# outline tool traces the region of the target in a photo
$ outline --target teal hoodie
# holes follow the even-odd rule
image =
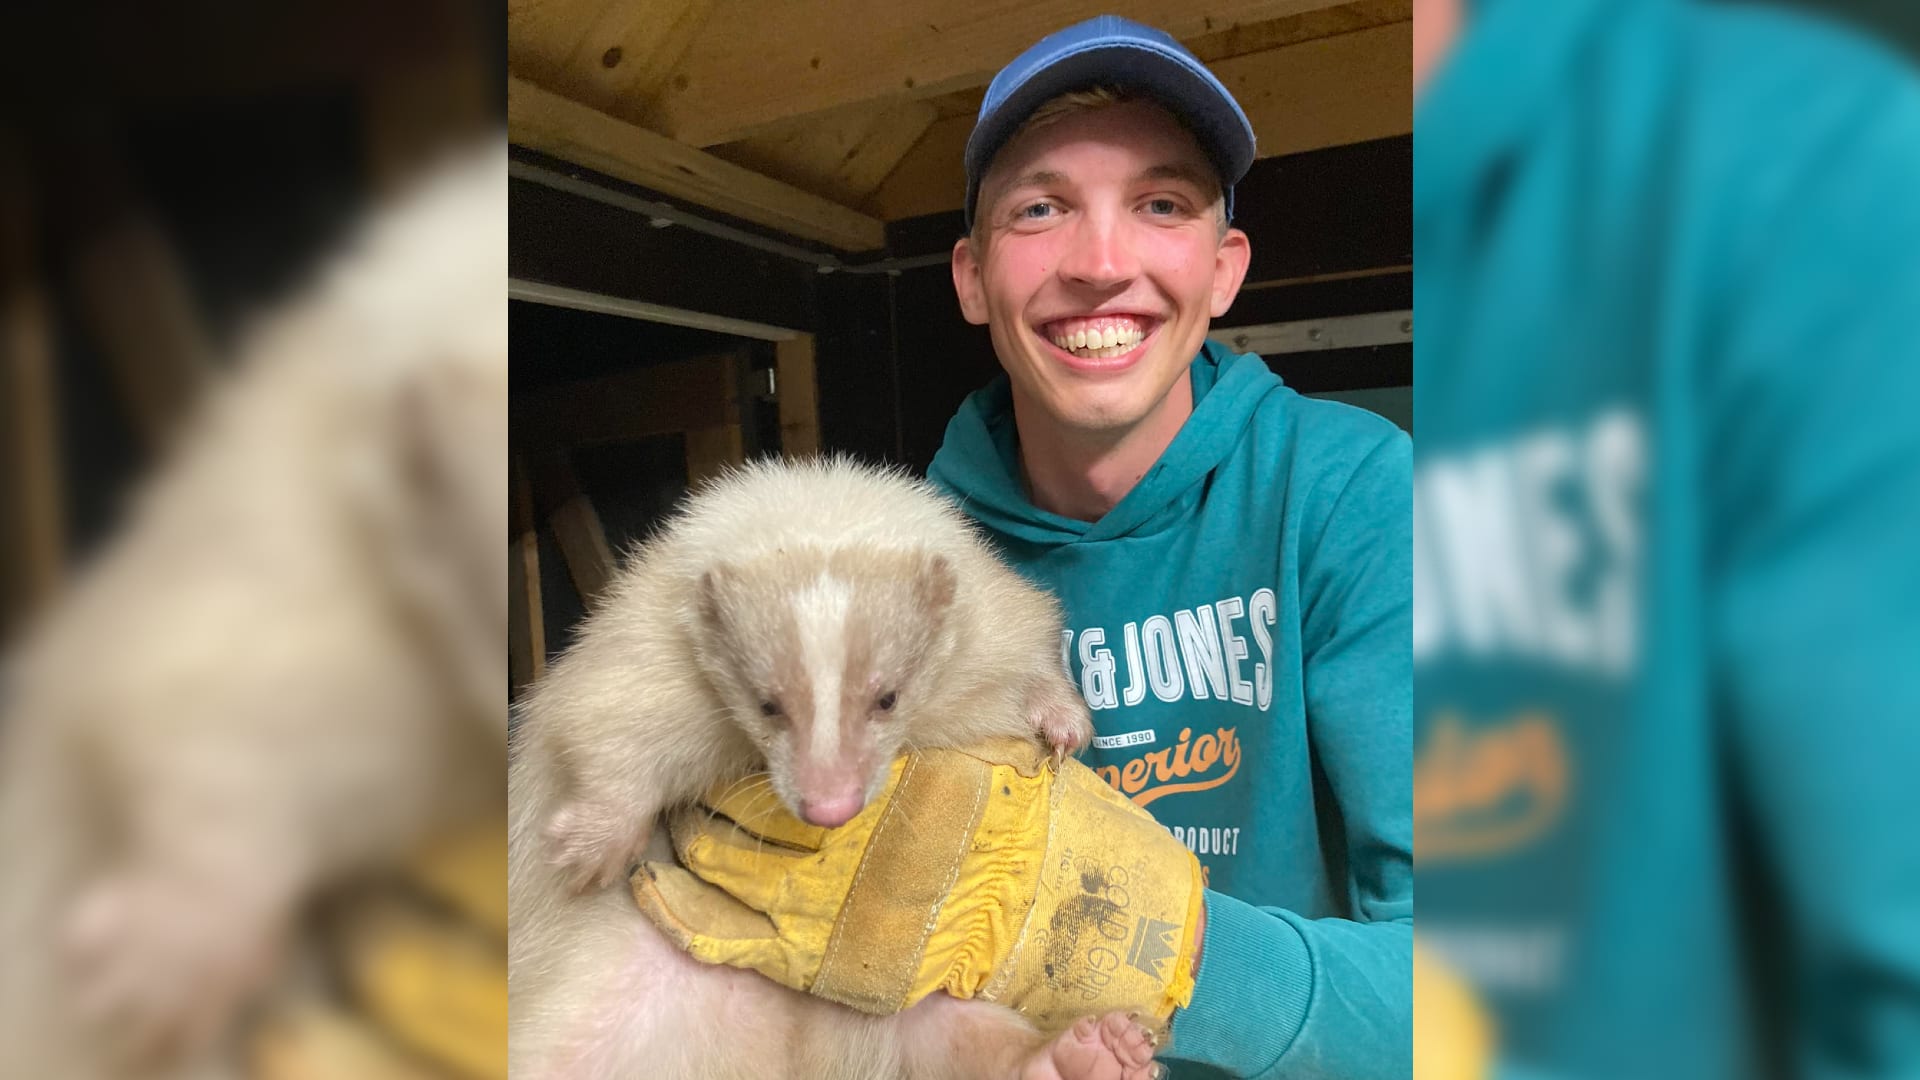
[[[1089,524],[1036,509],[1022,491],[1009,384],[1004,377],[967,399],[928,472],[989,534],[1013,566],[1060,597],[1068,617],[1062,657],[1092,709],[1097,736],[1084,760],[1194,849],[1209,879],[1204,957],[1192,1004],[1176,1016],[1169,1055],[1177,1076],[1397,1078],[1408,1074],[1411,1006],[1410,440],[1374,413],[1299,396],[1254,356],[1234,355],[1209,342],[1190,367],[1195,411],[1157,463],[1105,518]]]
[[[1416,802],[1422,935],[1469,978],[1497,1013],[1509,1068],[1555,1077],[1911,1076],[1920,1062],[1920,857],[1914,787],[1920,764],[1920,100],[1912,74],[1879,48],[1782,11],[1657,0],[1503,0],[1475,5],[1463,40],[1419,100],[1415,120],[1416,403],[1422,431],[1416,471]]]

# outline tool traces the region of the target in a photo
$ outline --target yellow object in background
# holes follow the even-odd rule
[[[700,960],[756,970],[781,983],[870,1013],[891,1014],[935,991],[1011,1005],[1044,1030],[1060,1030],[1079,1017],[1114,1010],[1138,1012],[1146,1026],[1164,1029],[1174,1009],[1191,1000],[1196,932],[1204,894],[1198,860],[1162,826],[1074,759],[1053,767],[1047,749],[1030,740],[1003,740],[971,750],[917,751],[894,763],[887,785],[853,821],[832,830],[811,826],[789,815],[761,777],[723,786],[703,805],[673,816],[669,829],[684,867],[648,862],[631,879],[637,902],[667,936]]]
[[[459,1077],[474,1080],[505,1080],[508,998],[503,940],[480,928],[455,922],[396,903],[376,906],[358,914],[347,934],[347,971],[353,998],[376,1024],[403,1045]]]
[[[305,1000],[281,1007],[267,1018],[251,1043],[250,1071],[255,1080],[505,1080],[508,997],[505,955],[506,906],[505,901],[506,831],[504,818],[496,818],[450,835],[424,852],[396,887],[376,889],[345,902],[332,937],[348,1001]]]
[[[1486,1012],[1470,988],[1448,966],[1415,937],[1414,954],[1414,1077],[1418,1080],[1483,1080],[1491,1075],[1494,1050],[1494,1030]]]
[[[316,1002],[281,1010],[266,1021],[253,1040],[249,1073],[256,1080],[445,1080],[446,1074],[413,1057],[373,1028],[362,1016]]]
[[[427,849],[410,869],[409,879],[480,926],[500,935],[503,942],[507,931],[507,827],[504,815],[487,823],[450,834]]]

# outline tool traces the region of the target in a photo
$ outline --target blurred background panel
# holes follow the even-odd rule
[[[1419,936],[1416,1053],[1436,1077],[1896,1077],[1920,1070],[1920,853],[1912,839],[1920,707],[1920,427],[1920,341],[1911,322],[1920,287],[1920,6],[1876,0],[1559,0],[1420,0],[1416,5],[1416,396],[1421,427],[1415,466],[1415,816]]]
[[[327,357],[329,323],[361,319],[380,299],[338,291],[347,246],[372,250],[366,227],[479,142],[499,147],[505,115],[505,30],[499,6],[468,0],[291,0],[269,4],[191,0],[10,5],[0,15],[0,673],[0,874],[8,883],[0,914],[9,959],[0,977],[0,1029],[12,1040],[23,994],[55,1025],[73,1021],[65,987],[40,979],[92,875],[112,870],[44,814],[48,797],[133,835],[164,830],[122,805],[109,772],[36,768],[66,738],[57,677],[38,667],[50,638],[72,639],[88,605],[158,631],[109,635],[114,650],[94,681],[132,686],[205,638],[233,641],[234,681],[143,703],[86,735],[103,761],[122,751],[111,733],[161,729],[228,700],[251,656],[294,650],[333,615],[325,598],[240,627],[207,625],[221,589],[246,580],[298,581],[336,559],[347,541],[313,530],[307,547],[258,542],[296,519],[278,510],[331,494],[228,487],[207,493],[205,513],[184,510],[167,478],[182,470],[240,478],[274,475],[230,460],[233,400],[287,409],[286,390],[320,399],[380,366],[356,356]],[[242,1002],[240,1027],[194,1053],[258,1080],[491,1078],[505,1076],[504,747],[482,726],[479,749],[451,739],[430,756],[471,797],[453,825],[401,859],[309,884],[291,902],[297,930],[265,987]],[[356,744],[342,724],[319,755],[287,742],[277,747],[288,782],[226,812],[231,819],[275,820],[308,790],[324,756],[373,776],[381,749]],[[452,411],[414,415],[416,425],[451,424],[456,446],[492,363],[502,387],[494,423],[504,452],[505,320],[473,366],[450,376]],[[296,653],[290,677],[353,684],[377,650],[400,654],[384,631],[341,651]],[[456,563],[473,529],[422,496],[402,511],[418,543]],[[427,699],[422,711],[465,709],[503,731],[505,700],[497,633],[486,634],[485,703]],[[417,322],[364,338],[370,344],[460,336],[460,327],[436,326],[434,283],[418,283]],[[96,570],[127,546],[153,554],[160,519],[187,548],[101,580]],[[285,731],[266,723],[201,748],[239,762]],[[194,928],[154,907],[138,946],[166,949]],[[505,235],[504,169],[494,198],[465,223],[476,236]],[[304,364],[316,381],[260,391],[259,369]],[[497,568],[506,521],[502,499],[476,539]],[[421,492],[444,494],[458,482],[459,461],[433,460]],[[430,253],[408,250],[403,227],[376,262],[432,266]],[[370,486],[420,482],[392,460],[377,459]],[[482,415],[466,450],[496,472]],[[148,610],[176,569],[185,581],[164,612]],[[427,585],[405,573],[370,585],[403,594]],[[336,445],[342,461],[366,449],[350,423]],[[175,991],[189,995],[205,970],[183,961]],[[64,1075],[12,1070],[19,1047],[0,1047],[0,1075]],[[76,1080],[158,1075],[136,1069],[74,1073]],[[394,801],[391,782],[357,796],[371,806]],[[496,568],[475,599],[485,605],[504,584]],[[341,688],[378,699],[381,683]],[[64,858],[83,876],[51,876]]]

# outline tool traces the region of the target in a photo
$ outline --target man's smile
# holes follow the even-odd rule
[[[1046,321],[1036,327],[1037,332],[1072,362],[1130,360],[1162,322],[1153,316],[1130,313],[1077,316]],[[1100,364],[1102,368],[1125,365]]]

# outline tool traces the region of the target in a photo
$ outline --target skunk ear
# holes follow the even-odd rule
[[[697,594],[698,611],[701,622],[709,628],[717,630],[720,626],[724,595],[734,582],[733,571],[725,564],[717,564],[702,573],[699,578]]]
[[[957,577],[950,562],[944,555],[936,553],[925,557],[919,570],[916,583],[920,600],[927,610],[942,614],[951,604],[957,591]]]
[[[394,468],[404,491],[413,498],[432,504],[444,501],[452,484],[452,465],[447,456],[460,447],[460,417],[453,396],[460,392],[455,371],[443,370],[445,365],[430,365],[406,373],[394,387],[389,408],[394,439]]]

